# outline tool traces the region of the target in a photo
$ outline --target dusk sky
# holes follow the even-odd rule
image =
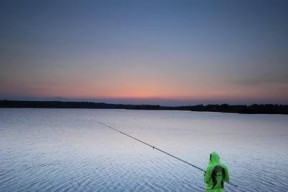
[[[72,100],[97,101],[115,103],[178,105],[210,104],[246,104],[259,103],[288,104],[288,0],[241,0],[237,1],[225,0],[86,0],[0,0],[0,99],[35,100]]]

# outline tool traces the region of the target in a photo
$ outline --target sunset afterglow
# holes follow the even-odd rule
[[[288,43],[287,39],[288,29],[288,2],[279,0],[273,1],[181,1],[149,1],[69,1],[65,0],[55,1],[29,1],[5,0],[0,3],[1,20],[0,43],[0,99],[35,100],[83,100],[121,103],[125,102],[180,105],[208,103],[269,103],[288,104]]]

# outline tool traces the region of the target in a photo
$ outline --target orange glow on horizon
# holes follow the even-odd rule
[[[130,76],[118,78],[108,79],[111,81],[95,81],[97,82],[89,81],[83,81],[75,80],[64,84],[43,84],[37,85],[33,83],[27,84],[24,86],[19,87],[15,86],[10,86],[7,84],[2,91],[4,91],[13,95],[18,95],[19,91],[23,93],[21,96],[48,98],[55,98],[84,99],[90,100],[97,99],[112,99],[114,100],[119,99],[130,100],[169,100],[186,101],[193,100],[197,101],[222,100],[256,100],[261,99],[274,100],[272,99],[286,100],[288,94],[275,95],[271,92],[268,92],[259,88],[252,87],[238,86],[237,88],[226,86],[219,87],[219,86],[211,84],[207,84],[203,86],[200,81],[198,84],[189,83],[191,84],[177,83],[173,84],[175,80],[168,80],[162,81],[151,78],[141,78],[137,79]]]

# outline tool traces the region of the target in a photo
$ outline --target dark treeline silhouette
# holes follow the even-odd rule
[[[77,108],[98,109],[146,109],[153,110],[160,109],[160,105],[141,105],[111,104],[104,103],[84,102],[74,102],[54,101],[22,101],[4,100],[0,100],[0,108]]]
[[[225,104],[217,105],[205,105],[185,106],[181,106],[173,107],[169,106],[151,105],[139,105],[117,104],[98,103],[90,102],[74,102],[52,101],[22,101],[4,100],[0,100],[0,108],[76,108],[99,109],[121,109],[156,110],[180,110],[184,111],[215,112],[237,113],[252,114],[288,114],[288,105],[283,105],[263,104],[257,105],[259,104],[247,105],[231,105]]]
[[[173,107],[173,109],[178,110],[182,110],[199,111],[216,112],[235,113],[254,114],[288,114],[288,105],[280,105],[266,104],[240,105],[234,105],[222,104],[220,105],[203,105],[189,106]]]

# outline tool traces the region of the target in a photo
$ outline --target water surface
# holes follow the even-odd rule
[[[168,111],[101,110],[75,109],[0,109],[0,192],[47,191],[159,191],[204,191],[203,173],[198,170],[103,126],[96,121],[100,121],[145,141],[202,168],[207,166],[209,155],[212,151],[216,151],[220,154],[222,162],[226,164],[230,171],[231,182],[240,186],[236,189],[226,184],[227,191],[271,192],[288,191],[288,149],[288,116],[282,115],[254,115]]]

